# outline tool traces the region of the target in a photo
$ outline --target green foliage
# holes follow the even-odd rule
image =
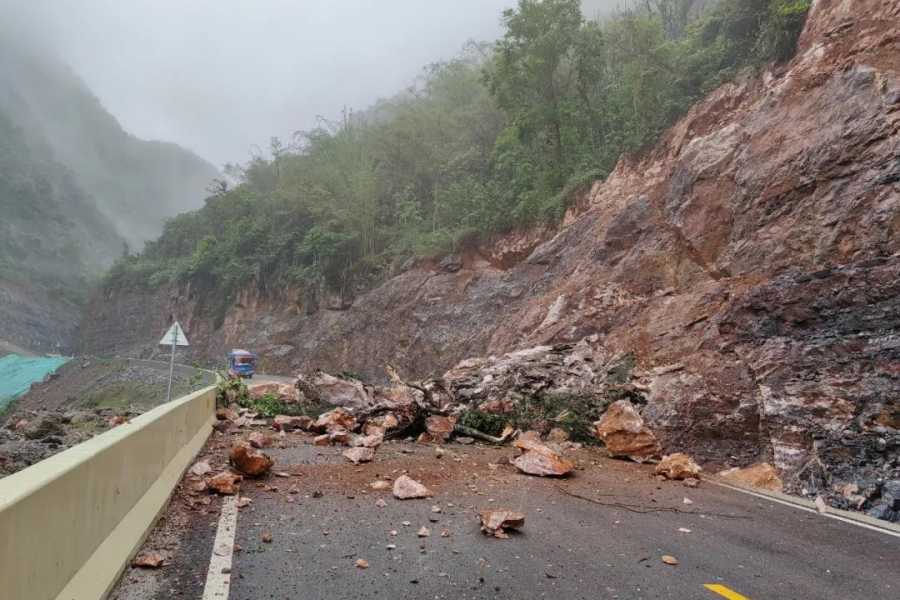
[[[216,400],[217,406],[226,407],[233,403],[243,406],[249,402],[249,391],[247,386],[242,378],[226,378],[224,374],[220,374],[221,378],[217,385],[217,395]]]
[[[248,396],[243,398],[237,403],[242,407],[250,409],[251,411],[259,413],[263,417],[268,418],[272,418],[278,415],[295,416],[307,416],[314,419],[327,410],[327,406],[321,403],[312,402],[300,403],[285,403],[275,394],[270,392],[265,394],[257,399],[250,399]]]
[[[162,235],[137,255],[124,254],[109,272],[106,284],[155,287],[190,282],[199,299],[216,298],[207,308],[221,323],[227,307],[241,288],[254,284],[263,289],[292,285],[351,298],[411,258],[437,259],[449,253],[470,250],[496,232],[560,220],[578,190],[611,170],[624,153],[634,152],[653,140],[693,104],[744,68],[791,57],[810,2],[804,0],[642,0],[603,24],[583,18],[578,0],[523,0],[502,14],[506,32],[494,45],[470,44],[459,58],[429,65],[407,91],[360,114],[345,111],[338,123],[321,120],[313,130],[299,133],[289,145],[273,138],[266,153],[255,156],[245,165],[227,165],[226,172],[238,186],[217,185],[202,209],[169,220]]]
[[[592,394],[579,395],[536,395],[514,399],[512,414],[502,415],[487,413],[476,410],[466,410],[458,415],[458,423],[497,437],[507,424],[524,431],[535,429],[548,430],[555,427],[561,428],[569,434],[571,440],[587,444],[596,444],[597,440],[593,434],[593,424],[606,410],[611,402],[603,396]]]

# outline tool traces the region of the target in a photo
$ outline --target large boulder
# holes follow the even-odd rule
[[[339,377],[318,371],[308,377],[300,376],[297,381],[297,387],[305,398],[312,400],[320,401],[333,406],[360,408],[368,406],[372,403],[372,390],[356,379],[348,377]]]
[[[603,441],[610,456],[615,457],[626,457],[640,463],[658,457],[661,452],[659,442],[630,401],[626,400],[619,400],[611,405],[601,418],[594,423],[596,436]]]
[[[66,433],[66,427],[63,421],[62,416],[56,413],[46,412],[39,414],[25,425],[22,432],[27,439],[34,440],[39,440],[51,436],[64,436]]]
[[[261,451],[253,448],[249,445],[245,443],[238,443],[233,447],[229,457],[230,462],[237,470],[246,475],[252,477],[259,477],[268,473],[274,464],[274,462],[268,455]]]

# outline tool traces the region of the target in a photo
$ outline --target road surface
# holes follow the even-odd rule
[[[650,467],[605,458],[598,448],[570,453],[581,469],[565,480],[533,478],[500,463],[515,450],[449,444],[439,460],[433,447],[401,442],[382,444],[373,463],[354,466],[340,455],[341,447],[314,447],[309,436],[291,433],[282,447],[269,449],[278,470],[292,476],[245,483],[241,494],[254,500],[250,506],[236,510],[236,524],[220,522],[218,507],[235,499],[216,500],[209,508],[185,512],[183,503],[175,503],[169,535],[154,534],[145,549],[170,548],[170,565],[155,573],[129,571],[118,591],[120,600],[139,598],[202,597],[211,557],[215,557],[216,530],[230,532],[239,547],[229,568],[214,567],[212,579],[229,579],[232,600],[334,598],[687,599],[814,600],[895,600],[900,597],[900,538],[705,483],[693,490],[678,482],[656,481]],[[501,506],[525,512],[526,526],[503,541],[481,534],[475,511]],[[387,491],[374,491],[369,484],[379,478],[395,478],[406,471],[436,492],[433,499],[398,501]],[[233,440],[221,438],[208,456],[221,456]],[[663,554],[678,558],[676,567],[662,563]],[[359,557],[370,563],[367,570],[354,566]],[[416,536],[422,525],[431,530],[428,537]]]

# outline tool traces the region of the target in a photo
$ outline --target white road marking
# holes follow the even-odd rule
[[[227,600],[229,596],[232,562],[238,510],[236,505],[239,494],[223,500],[221,515],[211,556],[209,568],[202,598],[204,600]]]
[[[892,524],[886,522],[885,526],[877,526],[858,520],[841,515],[831,511],[824,513],[820,513],[814,508],[800,503],[799,499],[786,497],[780,498],[768,493],[759,492],[733,485],[720,481],[710,479],[709,482],[716,485],[790,507],[847,523],[859,527],[896,537],[900,537],[900,533],[888,527],[897,527]]]

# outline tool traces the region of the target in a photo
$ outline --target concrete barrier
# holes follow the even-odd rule
[[[98,600],[106,596],[155,523],[181,476],[209,437],[215,417],[215,387],[209,387],[150,411],[96,437],[10,476],[0,480],[0,600]]]

